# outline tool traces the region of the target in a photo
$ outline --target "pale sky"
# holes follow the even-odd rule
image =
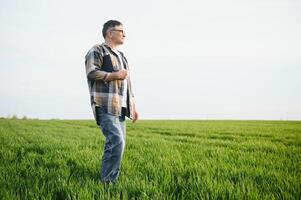
[[[1,25],[0,40],[0,116],[5,117],[15,115],[23,117],[46,119],[58,118],[63,119],[93,119],[83,57],[93,45],[104,42],[101,34],[102,26],[107,20],[114,19],[121,21],[127,34],[126,43],[119,48],[125,53],[131,68],[131,74],[137,107],[142,119],[244,119],[301,120],[301,0],[220,0],[210,1],[190,0],[182,1],[170,0],[164,1],[160,0],[144,1],[135,0],[121,1],[108,1],[18,0],[0,0],[0,21]]]

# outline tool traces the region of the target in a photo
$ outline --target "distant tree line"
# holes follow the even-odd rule
[[[19,117],[15,114],[11,116],[9,115],[6,117],[0,117],[0,119],[12,119],[16,120],[19,119],[24,120],[31,119],[29,118],[28,117],[24,115],[23,117]]]

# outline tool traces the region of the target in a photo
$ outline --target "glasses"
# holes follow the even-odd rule
[[[113,29],[110,31],[114,31],[121,32],[123,34],[125,34],[124,30]]]

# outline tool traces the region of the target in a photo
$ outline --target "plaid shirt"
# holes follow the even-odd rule
[[[105,80],[109,73],[115,72],[121,70],[122,66],[119,60],[117,55],[111,49],[107,44],[104,43],[100,45],[94,45],[88,52],[85,57],[85,62],[86,72],[90,95],[91,104],[95,120],[97,121],[96,117],[96,113],[95,106],[101,106],[105,112],[118,116],[120,116],[122,107],[121,106],[123,94],[124,90],[123,91],[124,85],[123,80],[115,80],[106,82]],[[126,116],[132,119],[133,111],[133,94],[131,85],[130,76],[126,80],[128,85],[127,90],[127,112]],[[129,70],[129,66],[127,61],[122,52],[119,51],[122,57],[123,65],[125,69]]]

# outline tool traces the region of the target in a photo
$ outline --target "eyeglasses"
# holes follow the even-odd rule
[[[120,32],[124,34],[125,33],[124,30],[113,29],[110,31],[116,31]]]

